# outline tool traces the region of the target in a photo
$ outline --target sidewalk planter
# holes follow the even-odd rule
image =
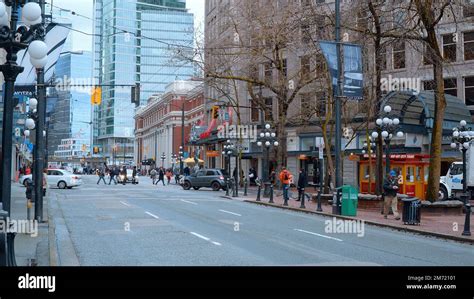
[[[354,187],[349,185],[346,185],[342,187],[342,202],[341,215],[348,216],[355,216],[357,215],[358,193],[358,189]]]

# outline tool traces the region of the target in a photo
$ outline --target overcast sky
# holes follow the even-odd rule
[[[84,15],[92,19],[93,15],[93,0],[47,0],[48,4],[52,2],[55,6],[73,11],[80,15]],[[204,0],[187,0],[187,7],[191,13],[193,13],[195,17],[195,27],[203,28],[204,16]],[[92,50],[92,37],[78,32],[71,32],[73,40],[73,50]],[[86,18],[69,14],[68,17],[73,23],[73,28],[91,34],[93,31],[93,26],[92,21]]]

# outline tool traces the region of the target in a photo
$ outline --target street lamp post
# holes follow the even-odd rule
[[[271,182],[269,182],[269,166],[268,168],[269,160],[269,153],[272,146],[276,147],[279,146],[279,142],[278,142],[276,137],[276,133],[271,130],[271,125],[266,123],[263,129],[258,138],[257,145],[262,148],[262,152],[264,152],[263,167],[262,176],[263,174],[263,181],[265,186],[264,193],[263,197],[270,197],[270,188]]]
[[[390,147],[391,141],[396,133],[396,137],[401,138],[405,135],[403,132],[399,130],[400,125],[400,121],[397,117],[391,118],[390,115],[392,108],[388,105],[383,108],[385,113],[382,118],[376,119],[376,125],[380,128],[382,137],[386,145],[385,149],[386,151],[386,168],[385,166],[386,176],[390,171]],[[379,136],[377,132],[372,132],[371,136],[374,141]]]
[[[464,120],[462,120],[459,127],[453,128],[452,139],[451,147],[454,149],[459,147],[462,152],[463,164],[463,192],[461,196],[465,206],[465,211],[466,215],[465,218],[464,229],[462,233],[463,236],[471,236],[470,227],[470,221],[471,207],[469,202],[471,195],[467,188],[467,182],[466,175],[467,171],[466,166],[466,154],[471,142],[474,138],[474,135],[470,128],[467,127],[467,122]]]
[[[164,162],[166,158],[166,156],[164,152],[163,152],[161,156],[162,164],[163,169],[164,167]]]
[[[180,146],[179,149],[179,154],[178,152],[180,164],[180,175],[183,175],[184,162],[183,161],[184,157],[183,146]]]
[[[222,154],[224,158],[224,168],[229,175],[229,178],[227,178],[226,183],[226,195],[230,194],[229,193],[229,185],[230,187],[229,180],[231,175],[230,166],[230,159],[233,153],[233,145],[230,140],[227,140],[223,145],[223,149]]]
[[[47,64],[47,54],[48,50],[46,44],[41,40],[44,35],[44,28],[42,22],[42,9],[38,4],[33,2],[7,0],[0,4],[0,48],[4,49],[6,53],[6,62],[0,66],[0,70],[4,76],[4,95],[2,148],[1,159],[2,163],[1,180],[1,193],[2,206],[0,212],[0,218],[9,218],[11,210],[11,174],[12,154],[13,144],[12,140],[13,128],[13,105],[14,87],[17,76],[25,69],[16,63],[18,52],[27,48],[30,55],[30,61],[34,67],[40,70]],[[15,266],[14,242],[15,234],[13,233],[0,233],[2,248],[0,248],[0,265],[9,266]],[[22,18],[25,25],[17,26],[20,6],[22,9]],[[10,20],[8,20],[7,6],[11,8]],[[39,108],[43,108],[43,102]],[[38,127],[42,132],[42,127]]]

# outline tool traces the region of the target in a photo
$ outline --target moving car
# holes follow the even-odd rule
[[[221,189],[225,190],[226,186],[226,180],[228,177],[226,170],[222,169],[201,169],[195,173],[185,177],[181,180],[181,184],[184,190],[188,190],[192,188],[198,191],[202,187],[210,187],[214,191],[218,191]]]
[[[61,169],[47,169],[47,175],[48,187],[57,187],[61,189],[67,189],[65,188],[71,189],[78,186],[82,185],[82,179],[80,175],[77,175],[65,170]],[[19,183],[26,187],[27,180],[32,181],[32,174],[28,175],[25,175],[20,178]]]
[[[119,174],[118,179],[117,177],[117,182],[123,184],[125,180],[125,183],[133,183],[133,169],[127,169],[127,174],[126,178],[123,174]],[[137,184],[139,183],[138,172],[137,170],[137,174],[135,177],[135,184]]]

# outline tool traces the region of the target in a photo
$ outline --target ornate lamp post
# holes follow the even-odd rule
[[[2,148],[1,193],[2,206],[0,210],[0,219],[5,220],[10,216],[11,208],[11,174],[12,152],[13,144],[12,140],[13,128],[13,104],[14,86],[17,76],[25,69],[16,63],[18,52],[27,48],[32,65],[38,69],[38,91],[40,88],[40,72],[42,75],[42,68],[47,64],[47,54],[48,50],[46,44],[41,40],[44,36],[45,31],[42,22],[42,8],[36,3],[32,2],[26,3],[26,0],[5,0],[4,3],[0,3],[0,48],[4,49],[6,53],[6,62],[0,66],[0,70],[3,74],[5,79],[4,92],[3,128],[2,141]],[[14,250],[14,233],[0,233],[0,266],[16,266]],[[19,11],[21,7],[23,26],[17,27]],[[42,131],[44,119],[41,119],[39,129]],[[7,7],[10,7],[10,21],[8,18]],[[43,156],[35,162],[41,164]],[[42,205],[42,197],[36,199]],[[39,108],[45,107],[44,100]],[[44,150],[41,143],[39,143],[40,150]],[[43,138],[38,138],[41,142]],[[42,172],[38,175],[42,176]]]
[[[386,174],[390,172],[390,143],[394,136],[401,138],[405,135],[400,129],[399,131],[400,121],[397,117],[390,118],[392,109],[390,106],[385,106],[384,109],[385,114],[383,117],[376,120],[376,125],[380,128],[382,137],[386,145],[385,149],[386,153],[385,152],[386,158]],[[371,134],[372,140],[376,140],[379,136],[377,132],[374,132]]]
[[[177,159],[177,155],[173,153],[171,156],[172,171],[174,172],[174,167]]]
[[[179,149],[178,156],[179,154],[180,170],[180,175],[183,175],[184,163],[183,165],[184,155],[183,146],[180,146]]]
[[[224,168],[229,175],[229,178],[227,178],[226,183],[226,195],[229,195],[229,186],[230,186],[229,182],[231,175],[230,164],[230,160],[233,154],[233,143],[231,143],[231,140],[227,140],[223,145],[223,149],[222,154],[224,158]]]
[[[269,157],[270,149],[273,145],[275,147],[279,146],[279,142],[277,140],[275,132],[271,130],[271,124],[265,124],[264,128],[260,134],[257,142],[257,146],[262,147],[262,152],[264,153],[263,164],[263,172],[262,170],[263,181],[265,186],[264,193],[263,197],[270,197],[270,188],[271,182],[269,182],[269,166],[268,168],[269,161]]]
[[[166,160],[166,156],[164,152],[163,152],[161,156],[162,163],[162,167],[164,167],[164,161]]]
[[[470,221],[471,207],[469,201],[471,197],[470,193],[467,189],[467,182],[466,175],[467,171],[466,166],[466,153],[470,146],[471,141],[474,139],[474,135],[470,128],[467,127],[467,122],[464,120],[462,120],[459,127],[453,128],[451,148],[452,147],[453,149],[458,148],[462,151],[463,165],[463,192],[461,197],[465,205],[465,211],[466,215],[465,220],[464,229],[462,233],[463,236],[471,236],[470,227]]]

